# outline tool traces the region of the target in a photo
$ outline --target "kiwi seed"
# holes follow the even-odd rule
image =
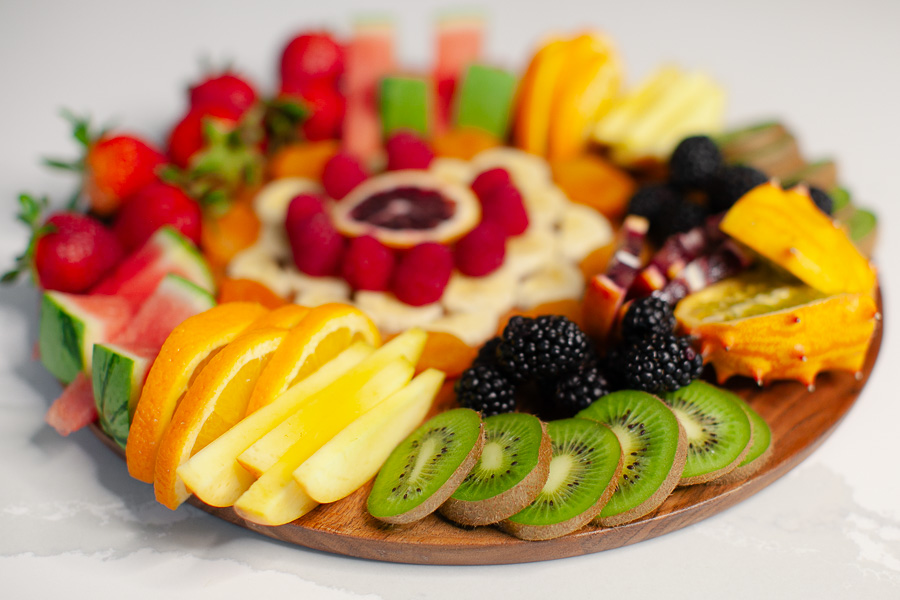
[[[552,451],[550,439],[546,432],[546,425],[533,415],[522,413],[507,413],[484,418],[485,441],[480,458],[450,498],[441,506],[440,511],[446,517],[462,525],[471,526],[487,525],[498,522],[520,511],[535,499],[547,480]]]
[[[742,462],[734,469],[725,475],[712,481],[713,484],[730,484],[744,479],[755,473],[767,463],[773,452],[772,432],[766,421],[741,398],[735,395],[734,398],[746,412],[753,426],[754,435],[752,444]]]
[[[698,380],[682,388],[662,395],[662,399],[673,411],[688,435],[688,453],[685,467],[678,485],[683,486],[708,482],[718,478],[733,470],[742,462],[752,446],[753,426],[746,412],[735,399],[736,395]]]
[[[422,425],[392,452],[376,477],[367,502],[368,511],[374,517],[387,523],[404,524],[419,520],[436,510],[456,489],[478,459],[484,440],[484,427],[479,414],[471,409],[460,408],[440,413]]]
[[[566,419],[548,422],[547,431],[552,443],[552,456],[547,480],[536,499],[524,509],[501,522],[501,527],[509,533],[525,540],[545,540],[562,536],[581,528],[593,519],[601,510],[613,493],[623,465],[621,447],[615,434],[602,424],[582,419]]]
[[[599,515],[600,526],[610,527],[634,521],[659,507],[679,482],[687,457],[687,436],[676,416],[662,400],[648,393],[630,390],[621,390],[602,397],[577,414],[577,418],[589,419],[606,424],[618,437],[624,457],[624,467],[617,483],[617,489]]]

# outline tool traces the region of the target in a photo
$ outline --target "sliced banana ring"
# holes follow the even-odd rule
[[[427,331],[436,331],[452,334],[470,346],[478,346],[491,337],[496,333],[499,318],[500,314],[494,314],[487,311],[480,312],[454,313],[437,319],[429,323],[423,328]]]
[[[355,294],[355,304],[372,319],[382,333],[389,334],[398,333],[413,327],[423,327],[441,317],[443,312],[440,302],[418,307],[408,305],[400,301],[393,295],[385,292],[367,291],[360,291]]]
[[[518,278],[515,272],[502,267],[495,272],[483,277],[468,277],[457,272],[453,274],[444,292],[441,302],[450,313],[464,313],[475,312],[499,315],[513,307],[516,302],[516,295],[515,290]]]
[[[258,192],[254,199],[254,209],[261,222],[265,225],[284,225],[288,206],[293,198],[304,193],[312,193],[317,194],[322,192],[321,186],[313,180],[305,178],[293,177],[288,177],[271,181]]]
[[[584,287],[583,277],[580,269],[569,263],[562,262],[546,267],[525,278],[520,284],[518,290],[518,306],[523,309],[531,309],[541,304],[580,297]]]
[[[614,234],[612,227],[607,219],[594,209],[583,205],[571,203],[564,208],[560,221],[559,237],[561,254],[566,260],[579,262],[594,250],[611,242]]]

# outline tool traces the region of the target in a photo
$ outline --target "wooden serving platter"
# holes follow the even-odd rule
[[[633,523],[611,528],[602,528],[592,524],[575,533],[548,541],[529,542],[516,539],[492,527],[465,528],[455,525],[435,514],[409,526],[388,526],[367,515],[366,500],[371,483],[342,501],[320,507],[292,523],[277,527],[261,526],[245,521],[230,508],[211,507],[192,497],[190,503],[215,516],[270,537],[313,549],[360,558],[403,563],[461,565],[505,564],[541,561],[599,552],[659,536],[697,522],[723,511],[764,488],[801,462],[829,436],[854,403],[872,372],[882,342],[883,324],[881,320],[877,325],[861,377],[845,372],[820,373],[814,392],[796,382],[780,382],[761,389],[748,380],[727,386],[748,401],[771,426],[774,444],[773,453],[768,463],[750,478],[728,485],[703,484],[676,489],[657,511]],[[91,430],[124,459],[124,451],[94,424]]]

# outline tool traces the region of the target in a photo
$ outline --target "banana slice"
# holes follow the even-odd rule
[[[521,282],[518,288],[518,307],[524,309],[530,309],[544,303],[580,297],[584,287],[582,272],[575,266],[566,262],[559,262],[553,265],[547,266],[527,277]]]
[[[560,244],[560,251],[563,257],[570,261],[579,262],[592,251],[611,242],[614,234],[609,221],[601,214],[592,208],[578,204],[571,203],[564,208],[560,224],[559,238]]]
[[[515,289],[518,279],[516,273],[502,266],[495,272],[483,277],[469,277],[456,272],[452,276],[444,292],[441,302],[450,313],[463,313],[474,312],[494,314],[498,315],[513,307],[516,301]]]
[[[443,157],[433,159],[429,169],[436,177],[448,182],[468,186],[475,176],[475,172],[471,164],[467,161],[459,159]]]
[[[473,157],[471,164],[476,174],[492,168],[501,167],[506,169],[510,174],[516,186],[522,191],[536,187],[543,187],[552,181],[551,171],[548,163],[543,159],[520,150],[508,147],[499,147],[486,150]]]
[[[288,206],[294,197],[303,193],[321,193],[322,189],[318,183],[311,179],[295,177],[288,177],[274,180],[266,185],[259,191],[254,199],[254,209],[261,222],[265,225],[283,225],[285,220]]]
[[[227,268],[229,277],[255,280],[269,288],[275,293],[283,297],[289,297],[292,293],[292,286],[285,276],[285,271],[267,248],[257,244],[240,252],[232,259]]]
[[[558,241],[553,229],[533,222],[526,232],[518,236],[509,238],[507,242],[505,262],[502,269],[512,272],[516,277],[520,278],[540,270],[546,266],[554,264],[558,258]]]
[[[529,223],[539,227],[550,228],[556,227],[564,210],[571,202],[563,191],[557,186],[545,183],[545,184],[520,189],[529,219]]]
[[[373,291],[358,291],[355,296],[355,304],[372,319],[382,333],[387,334],[398,333],[413,327],[423,327],[441,317],[443,312],[440,302],[418,307],[411,306],[403,303],[391,294]]]
[[[351,291],[350,287],[344,280],[332,277],[315,277],[304,274],[292,266],[282,271],[282,275],[287,281],[293,293],[293,301],[298,304],[309,307],[334,302],[349,302]]]
[[[478,346],[495,335],[498,326],[500,314],[490,314],[486,311],[479,312],[454,313],[435,320],[423,327],[427,331],[436,331],[448,333],[457,337],[469,346]]]

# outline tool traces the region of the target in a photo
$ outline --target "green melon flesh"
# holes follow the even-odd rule
[[[148,298],[130,324],[109,344],[96,344],[93,348],[93,391],[101,426],[118,443],[124,448],[130,425],[146,374],[170,332],[187,318],[213,307],[216,302],[207,291],[179,276],[170,274],[163,279],[152,296]]]
[[[507,71],[473,63],[468,69],[457,94],[455,123],[457,127],[472,127],[486,131],[498,139],[504,139],[508,131],[512,104],[517,82],[515,75]]]
[[[399,130],[411,130],[423,136],[429,135],[431,98],[430,93],[430,84],[426,79],[410,77],[386,77],[381,82],[379,99],[382,130],[385,138]]]

